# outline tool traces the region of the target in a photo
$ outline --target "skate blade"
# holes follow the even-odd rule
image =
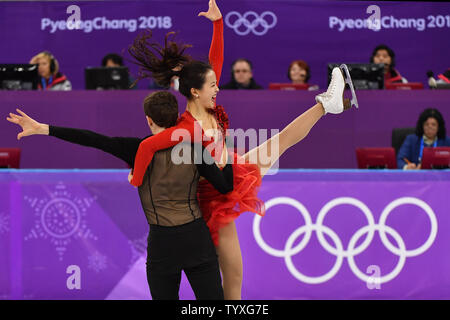
[[[350,74],[348,68],[346,64],[342,64],[341,66],[340,64],[340,69],[345,73],[346,77],[343,78],[345,78],[345,82],[348,84],[352,94],[351,105],[353,105],[357,108],[359,108],[359,107],[355,91]]]

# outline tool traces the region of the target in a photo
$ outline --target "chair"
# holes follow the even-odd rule
[[[17,148],[0,148],[0,168],[17,168],[17,170],[20,166],[20,159],[21,149]]]
[[[395,150],[395,154],[397,155],[399,150],[403,143],[406,138],[407,135],[415,133],[415,128],[413,127],[408,127],[404,128],[394,128],[392,131],[392,146]]]

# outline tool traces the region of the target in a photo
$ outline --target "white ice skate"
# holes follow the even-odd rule
[[[350,108],[354,104],[358,109],[358,105],[351,78],[346,65],[342,64],[340,68],[336,67],[332,70],[332,78],[330,82],[329,86],[326,92],[320,94],[315,97],[316,101],[317,102],[322,104],[326,113],[338,114]],[[344,91],[346,82],[348,83],[352,93],[352,101],[344,97]],[[344,79],[344,72],[346,73],[347,79]]]
[[[351,101],[350,102],[350,107],[354,105],[356,108],[360,108],[359,107],[355,91],[350,74],[350,73],[346,64],[341,64],[339,68],[345,72],[345,80],[347,84],[348,84],[351,91],[352,97]]]

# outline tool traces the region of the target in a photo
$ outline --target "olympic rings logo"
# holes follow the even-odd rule
[[[391,202],[382,211],[378,224],[375,224],[374,218],[369,208],[358,199],[349,197],[339,197],[328,202],[319,212],[316,223],[312,223],[308,210],[297,200],[286,197],[277,197],[266,202],[266,211],[273,206],[284,204],[292,206],[298,210],[305,220],[305,224],[294,231],[287,240],[283,250],[273,249],[262,239],[260,228],[261,216],[255,215],[253,223],[253,231],[256,242],[265,252],[273,256],[283,258],[288,269],[293,276],[300,281],[310,284],[318,284],[326,282],[335,276],[340,269],[344,258],[346,258],[353,273],[361,280],[367,283],[374,282],[373,278],[360,271],[355,262],[354,257],[364,251],[372,241],[375,231],[378,231],[383,245],[394,254],[399,256],[398,264],[391,272],[375,280],[379,284],[388,282],[395,278],[401,271],[405,263],[407,257],[412,257],[420,255],[429,249],[437,236],[437,219],[431,207],[422,200],[412,197],[402,197]],[[429,237],[422,246],[412,250],[407,250],[403,239],[396,230],[385,224],[389,214],[397,207],[406,204],[411,204],[419,207],[425,211],[431,223],[431,231]],[[330,271],[322,276],[314,277],[307,276],[298,271],[292,261],[292,257],[302,251],[308,243],[314,230],[317,234],[318,239],[323,248],[331,254],[336,256],[336,262]],[[348,248],[344,250],[342,242],[336,233],[331,229],[323,224],[326,215],[333,207],[346,204],[359,208],[366,217],[368,225],[356,231],[349,241]],[[355,248],[357,241],[366,233],[368,234],[366,238],[359,246]],[[386,233],[393,237],[398,246],[394,246],[387,238]],[[326,241],[324,234],[328,235],[334,243],[334,248]],[[292,247],[298,237],[304,234],[303,238],[297,246]]]
[[[269,29],[273,28],[277,24],[277,19],[276,15],[272,12],[268,11],[263,12],[260,17],[256,12],[250,11],[247,12],[243,15],[235,11],[231,11],[226,15],[225,20],[226,25],[231,28],[239,35],[244,36],[252,32],[256,35],[261,36],[267,33]],[[262,27],[261,31],[256,30],[258,26]],[[241,25],[245,27],[245,30],[240,30]],[[265,19],[266,17],[270,17],[269,23]],[[233,17],[238,18],[231,22]],[[255,18],[251,21],[247,18]]]

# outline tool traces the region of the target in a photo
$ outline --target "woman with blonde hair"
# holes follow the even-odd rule
[[[58,90],[65,91],[73,89],[71,83],[66,76],[59,72],[59,64],[55,57],[48,51],[44,51],[34,56],[30,61],[30,64],[39,64],[38,71],[39,75],[38,90],[49,90],[56,91]]]

